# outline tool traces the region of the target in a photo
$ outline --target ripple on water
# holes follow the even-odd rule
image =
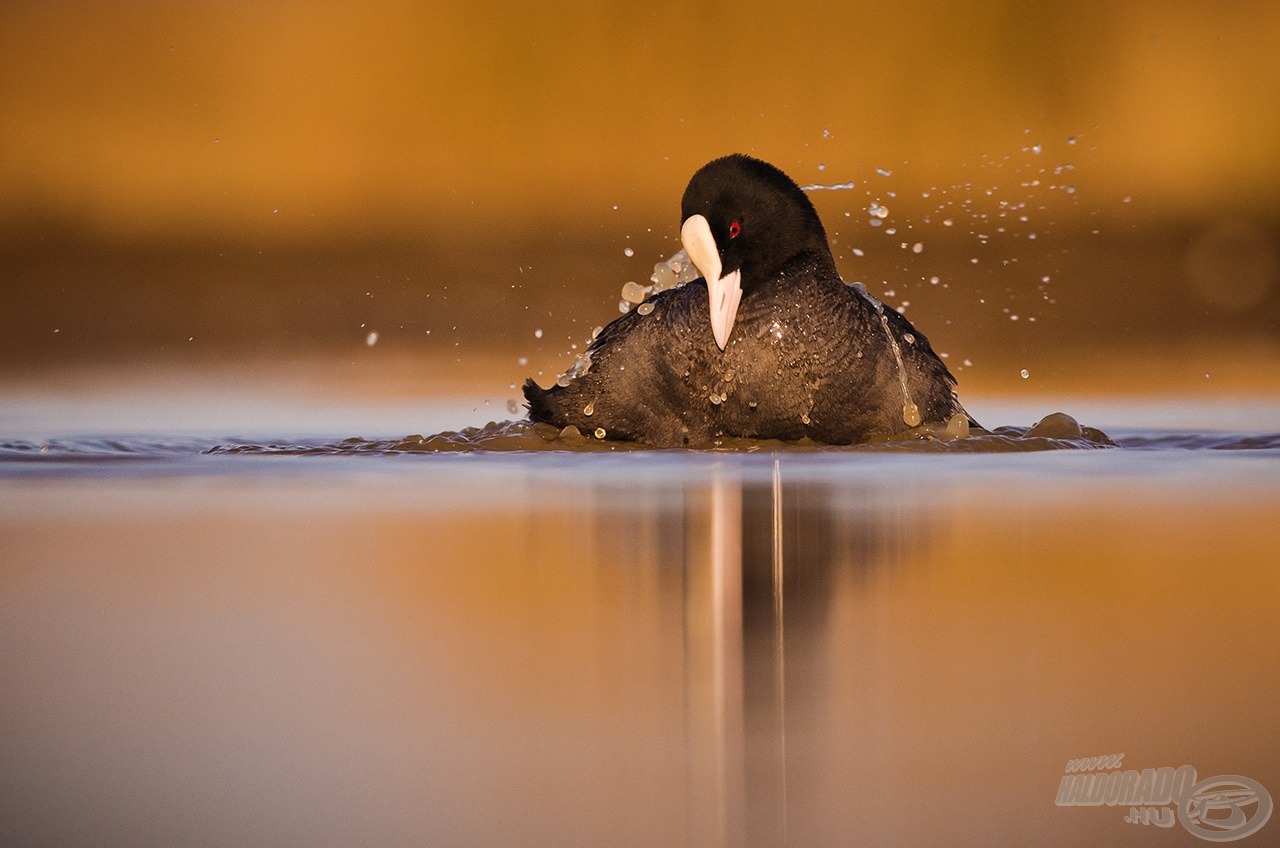
[[[1082,427],[1066,414],[1054,413],[1031,427],[1001,427],[991,431],[974,428],[962,436],[946,426],[919,426],[905,432],[863,444],[844,446],[827,445],[807,439],[788,441],[720,437],[705,445],[692,446],[692,450],[716,450],[741,452],[780,451],[811,452],[891,452],[1002,453],[1066,449],[1097,449],[1117,446],[1100,429]],[[595,452],[654,450],[648,446],[633,442],[608,440],[600,431],[584,433],[572,426],[561,428],[522,420],[499,422],[431,435],[410,435],[399,439],[381,440],[351,438],[329,444],[309,445],[280,445],[236,444],[215,446],[206,452],[213,454],[390,454],[411,453],[546,451]]]
[[[596,433],[520,420],[499,422],[447,432],[390,439],[288,440],[231,442],[199,439],[159,440],[108,438],[73,438],[42,441],[0,441],[0,462],[8,465],[142,462],[203,456],[238,455],[309,456],[390,456],[408,454],[538,452],[592,453],[654,450],[644,445],[598,437]],[[1056,412],[1030,427],[1001,426],[992,430],[971,429],[966,437],[953,428],[921,426],[891,437],[860,445],[832,446],[805,439],[795,442],[725,438],[691,449],[746,453],[771,452],[855,454],[876,453],[1002,454],[1054,450],[1092,450],[1110,448],[1151,451],[1248,451],[1280,454],[1280,433],[1252,434],[1191,431],[1143,430],[1125,434],[1114,441],[1099,429],[1079,425],[1071,416]]]

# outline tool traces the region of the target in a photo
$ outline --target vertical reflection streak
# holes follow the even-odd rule
[[[739,844],[740,835],[736,820],[745,793],[745,777],[743,770],[744,734],[742,596],[742,494],[740,482],[717,474],[713,477],[711,495],[711,555],[713,642],[713,678],[716,730],[717,789],[720,830],[726,844]]]
[[[740,480],[716,472],[707,488],[692,499],[701,503],[687,514],[694,518],[688,536],[685,603],[686,641],[686,744],[689,773],[689,845],[734,846],[744,843],[745,761],[743,666],[742,492]]]
[[[786,739],[786,685],[783,546],[783,523],[780,461],[775,458],[772,483],[772,562],[774,605],[774,655],[777,686],[776,690],[777,724],[779,731],[780,821],[783,845],[787,845],[787,782]]]

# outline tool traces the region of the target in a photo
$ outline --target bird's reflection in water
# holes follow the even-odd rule
[[[17,812],[0,843],[82,845],[188,842],[212,845],[630,845],[1122,846],[1138,834],[1117,808],[1058,808],[1053,801],[1068,760],[1123,750],[1136,769],[1188,763],[1210,774],[1243,774],[1275,792],[1280,776],[1263,731],[1278,722],[1266,669],[1278,666],[1275,483],[1229,480],[1157,491],[1149,478],[1046,476],[1007,463],[848,458],[702,454],[448,463],[361,478],[335,492],[329,475],[243,479],[235,486],[156,487],[150,476],[87,476],[17,488],[0,523],[0,645],[0,711],[8,720],[0,779]]]
[[[707,488],[686,492],[684,572],[687,737],[690,845],[786,845],[794,814],[804,814],[804,801],[794,810],[796,789],[808,796],[828,765],[822,741],[804,730],[823,724],[818,696],[826,688],[833,671],[823,667],[823,642],[843,637],[831,631],[831,611],[843,592],[857,591],[888,558],[901,559],[907,547],[927,545],[929,524],[921,516],[895,515],[891,525],[870,509],[858,508],[858,493],[810,480],[788,484],[776,462],[771,480],[744,480],[731,470],[716,474]],[[818,817],[830,828],[833,811],[824,809]],[[800,757],[789,756],[789,745],[797,745]]]

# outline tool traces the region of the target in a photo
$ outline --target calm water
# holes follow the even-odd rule
[[[1272,430],[1152,425],[1206,419],[1212,410],[1100,407],[1079,417],[1108,431],[1120,448],[929,453],[898,447],[851,451],[665,452],[399,452],[399,410],[365,433],[322,415],[284,430],[288,409],[244,422],[139,416],[123,429],[104,404],[85,419],[43,407],[9,412],[0,465],[0,843],[33,845],[570,845],[1185,846],[1201,844],[1169,802],[1149,806],[1172,827],[1126,822],[1133,805],[1061,806],[1056,802],[1070,760],[1123,753],[1119,770],[1194,767],[1197,779],[1241,775],[1280,795],[1275,672],[1280,662],[1280,437]],[[1233,810],[1256,822],[1263,800],[1206,811],[1229,829]],[[418,415],[430,423],[477,419],[463,408]],[[1278,820],[1242,844],[1273,844]],[[208,452],[219,445],[257,448],[249,453]]]

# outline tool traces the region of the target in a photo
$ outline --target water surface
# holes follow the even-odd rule
[[[430,451],[404,449],[396,430],[360,437],[313,419],[314,433],[192,426],[183,434],[83,433],[0,440],[0,746],[0,790],[9,801],[0,836],[6,844],[399,845],[671,845],[1096,846],[1201,844],[1185,828],[1125,823],[1128,806],[1066,807],[1054,803],[1069,760],[1123,752],[1125,769],[1195,766],[1200,776],[1244,775],[1280,793],[1271,669],[1279,664],[1280,438],[1274,432],[1149,426],[1170,417],[1128,408],[1090,418],[1121,446],[1089,450],[930,452],[899,444],[852,450],[664,451]]]

